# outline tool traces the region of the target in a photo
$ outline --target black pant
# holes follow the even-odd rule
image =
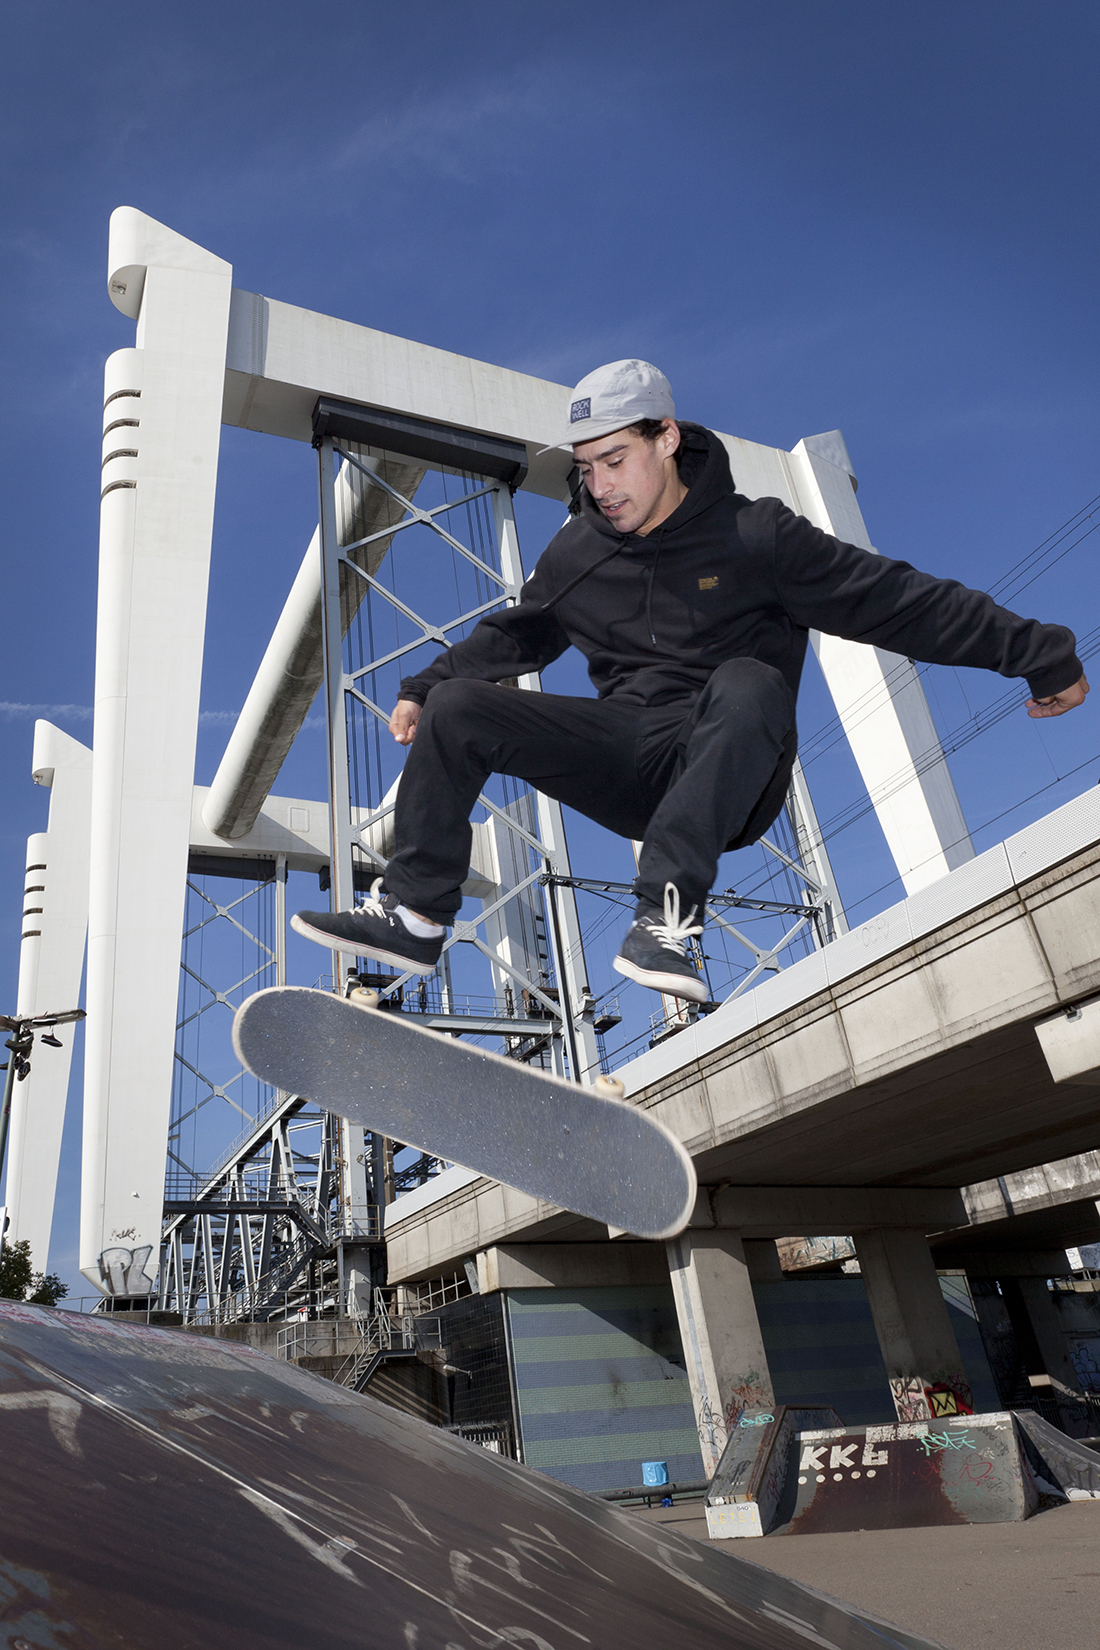
[[[677,886],[683,911],[702,906],[715,878],[720,853],[756,841],[780,812],[796,753],[795,701],[779,670],[743,657],[720,665],[698,697],[655,708],[629,703],[526,692],[473,680],[453,679],[436,685],[426,700],[395,800],[395,852],[386,871],[386,887],[411,909],[432,920],[449,924],[461,903],[460,887],[468,874],[471,845],[470,812],[490,773],[516,776],[621,836],[643,841],[636,887],[640,898],[660,905],[667,881]]]

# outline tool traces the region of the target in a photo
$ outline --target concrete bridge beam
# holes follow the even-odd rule
[[[701,1186],[690,1226],[735,1229],[746,1241],[829,1232],[845,1233],[886,1228],[909,1228],[931,1233],[963,1224],[967,1212],[960,1192],[954,1187],[775,1185],[747,1185],[723,1184],[716,1187]]]
[[[856,1251],[898,1418],[901,1422],[921,1421],[959,1412],[960,1403],[970,1407],[972,1400],[965,1370],[929,1246],[921,1229],[878,1229],[853,1235]]]
[[[748,1261],[740,1235],[731,1230],[689,1231],[667,1242],[668,1263],[706,1476],[712,1477],[731,1431],[745,1418],[774,1408],[774,1392],[755,1304]]]
[[[1081,1381],[1070,1357],[1066,1338],[1061,1321],[1047,1285],[1046,1276],[1018,1276],[1011,1281],[1011,1287],[1004,1291],[1012,1315],[1011,1289],[1017,1292],[1034,1335],[1045,1372],[1056,1381],[1076,1392],[1080,1390]],[[1029,1369],[1028,1374],[1039,1373]]]

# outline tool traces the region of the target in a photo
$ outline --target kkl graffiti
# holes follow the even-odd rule
[[[861,1445],[857,1441],[844,1445],[803,1446],[798,1471],[821,1473],[827,1470],[852,1469],[856,1466],[855,1456]],[[889,1455],[886,1449],[877,1449],[870,1443],[863,1443],[860,1464],[864,1468],[883,1466],[888,1463]],[[828,1463],[824,1458],[827,1451],[829,1456]]]

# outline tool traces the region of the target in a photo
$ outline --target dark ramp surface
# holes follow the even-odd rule
[[[805,1431],[794,1434],[785,1480],[773,1520],[764,1533],[786,1535],[940,1525],[1023,1521],[1039,1508],[1039,1491],[1020,1454],[1012,1415],[1006,1411],[925,1422]]]
[[[1021,1410],[1012,1412],[1020,1434],[1021,1448],[1038,1480],[1040,1489],[1052,1487],[1070,1499],[1100,1499],[1100,1453],[1071,1438],[1034,1412]]]
[[[663,1529],[244,1346],[6,1302],[0,1304],[0,1645],[5,1650],[432,1650],[634,1650],[648,1644],[701,1650],[884,1650],[926,1650],[930,1642],[851,1611],[795,1583]]]

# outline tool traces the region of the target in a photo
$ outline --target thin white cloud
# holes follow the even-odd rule
[[[32,703],[0,701],[0,716],[10,721],[27,718],[42,718],[46,719],[65,718],[85,721],[93,719],[94,707],[87,705]],[[239,712],[205,710],[199,713],[199,725],[203,727],[222,726],[231,726],[238,720]],[[303,725],[304,729],[314,730],[325,726],[325,716],[306,717]]]
[[[89,721],[93,715],[93,707],[84,705],[42,704],[0,701],[0,714],[11,720],[27,717],[44,718],[64,717]]]

